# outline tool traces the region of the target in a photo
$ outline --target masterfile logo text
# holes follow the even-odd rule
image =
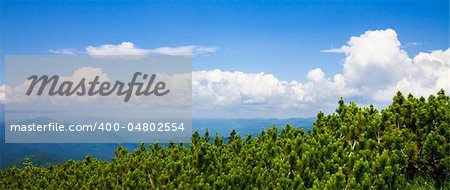
[[[17,143],[29,143],[94,142],[117,143],[166,142],[172,141],[177,142],[188,141],[191,133],[192,101],[192,73],[191,58],[184,56],[152,56],[131,58],[113,57],[98,57],[66,55],[64,56],[7,56],[5,68],[6,72],[5,81],[6,81],[5,114],[6,123],[5,132],[6,142]],[[52,128],[57,123],[58,130],[43,130]]]
[[[45,75],[41,76],[35,75],[30,76],[27,80],[31,80],[31,83],[26,93],[26,95],[30,96],[37,85],[39,85],[36,95],[41,96],[46,86],[50,84],[50,88],[47,93],[50,97],[55,95],[64,96],[70,96],[74,95],[83,96],[85,95],[92,96],[98,95],[103,96],[108,96],[115,93],[118,96],[124,96],[124,102],[128,102],[132,94],[139,96],[149,96],[153,94],[156,96],[163,96],[170,92],[170,90],[166,88],[166,83],[162,81],[154,82],[156,78],[156,74],[152,74],[149,78],[149,74],[143,74],[140,72],[135,72],[132,78],[131,82],[126,83],[117,80],[114,84],[106,81],[99,83],[99,76],[95,76],[92,81],[87,81],[86,78],[82,78],[79,82],[75,84],[71,81],[64,81],[60,82],[58,74],[51,77]],[[137,78],[142,74],[142,79],[145,80],[149,79],[146,83],[145,88],[143,82],[137,82]],[[97,85],[99,90],[95,90]],[[136,89],[134,93],[134,88]],[[155,85],[152,84],[155,82]]]

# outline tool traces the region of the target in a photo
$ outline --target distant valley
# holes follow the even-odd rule
[[[4,133],[5,125],[3,118],[0,122],[0,145],[1,157],[0,168],[6,168],[12,165],[16,165],[20,166],[24,157],[27,156],[37,165],[49,165],[59,163],[71,159],[77,160],[82,159],[87,155],[90,155],[97,158],[108,160],[114,156],[114,151],[117,147],[119,145],[115,143],[107,144],[85,144],[81,143],[77,144],[73,143],[59,144],[4,144]],[[237,131],[241,136],[245,136],[249,134],[256,137],[263,129],[266,129],[275,125],[278,127],[284,127],[287,123],[297,128],[304,128],[305,131],[312,127],[315,118],[301,118],[279,119],[263,119],[259,118],[257,119],[193,119],[193,131],[197,131],[202,135],[208,130],[211,137],[217,134],[224,137],[226,139],[233,129]],[[121,144],[131,151],[135,149],[139,144]],[[41,120],[44,118],[35,118]],[[51,118],[46,119],[51,120]]]

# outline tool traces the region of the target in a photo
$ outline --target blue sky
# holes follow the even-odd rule
[[[448,36],[448,1],[405,1],[393,2],[377,1],[373,2],[363,1],[339,2],[308,1],[300,2],[202,2],[91,2],[87,1],[67,2],[18,2],[2,1],[1,20],[1,56],[12,54],[48,54],[48,50],[62,48],[83,48],[90,45],[117,44],[123,41],[132,41],[136,46],[144,48],[156,48],[162,46],[176,46],[196,44],[206,46],[215,46],[220,49],[213,55],[194,57],[193,70],[216,69],[235,71],[272,73],[283,80],[304,80],[309,70],[318,67],[322,68],[325,73],[334,74],[340,70],[340,61],[344,56],[340,54],[323,54],[320,50],[339,47],[345,43],[350,36],[358,35],[368,30],[392,28],[396,30],[402,43],[419,43],[405,48],[409,54],[437,49],[446,49]]]
[[[119,44],[123,42],[131,42],[138,48],[150,49],[194,45],[218,48],[216,52],[205,55],[194,55],[193,60],[193,71],[221,69],[223,71],[239,71],[245,73],[256,73],[263,72],[275,76],[278,81],[297,81],[307,86],[305,81],[319,79],[322,73],[331,78],[337,74],[343,73],[345,54],[324,53],[320,50],[339,48],[347,43],[351,37],[358,37],[367,31],[384,30],[386,34],[392,34],[385,29],[393,29],[402,45],[399,49],[406,51],[411,60],[420,52],[428,53],[434,50],[447,50],[449,45],[449,1],[307,1],[221,2],[184,2],[111,1],[107,2],[91,1],[60,1],[56,2],[36,1],[27,2],[21,1],[1,1],[1,55],[51,54],[48,50],[71,48],[83,51],[89,46],[99,47],[105,44]],[[255,109],[246,103],[259,104],[266,101],[265,97],[258,96],[243,101],[244,107],[225,108],[225,111],[247,110],[251,113]],[[344,96],[354,88],[359,92],[348,96],[355,99],[369,93],[364,86],[350,86],[348,92],[329,97],[335,102],[337,96]],[[298,109],[309,104],[309,98],[301,98]],[[270,106],[259,113],[270,118]],[[414,80],[415,75],[404,74],[402,79]],[[441,82],[428,89],[435,89],[445,84]],[[346,76],[347,86],[351,83],[350,77]],[[0,66],[0,72],[4,73],[4,68]],[[320,71],[310,72],[319,67]],[[380,94],[385,91],[372,91]],[[349,61],[347,65],[351,66],[353,62]],[[310,110],[314,114],[318,110]],[[0,78],[0,84],[5,83]],[[325,92],[331,89],[323,88]],[[369,100],[379,100],[373,97]]]

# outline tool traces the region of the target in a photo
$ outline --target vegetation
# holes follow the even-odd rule
[[[450,98],[441,90],[438,94],[429,96],[427,100],[422,97],[416,98],[411,95],[404,97],[400,92],[395,96],[391,105],[380,112],[372,106],[362,108],[353,103],[347,104],[341,99],[335,113],[328,115],[320,112],[312,129],[306,132],[299,128],[294,128],[289,125],[280,130],[274,127],[262,132],[256,137],[242,137],[233,130],[225,142],[219,135],[212,137],[206,132],[203,136],[194,131],[190,146],[170,143],[167,148],[156,143],[147,147],[143,144],[133,152],[129,152],[124,148],[119,146],[112,161],[103,161],[88,156],[82,161],[68,161],[64,163],[47,167],[35,166],[26,160],[23,168],[12,167],[0,172],[0,189],[150,189],[286,189],[448,189],[450,185]]]

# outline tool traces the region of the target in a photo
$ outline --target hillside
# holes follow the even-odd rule
[[[341,98],[335,113],[329,115],[319,112],[312,128],[307,131],[287,125],[280,129],[273,127],[262,131],[256,136],[242,136],[233,130],[227,137],[211,135],[207,130],[202,134],[194,131],[190,146],[171,143],[167,148],[158,144],[142,145],[131,152],[120,146],[114,151],[115,157],[110,161],[104,161],[87,156],[81,161],[68,161],[64,163],[47,167],[36,166],[26,159],[23,168],[12,167],[0,172],[0,189],[29,189],[33,188],[56,189],[150,189],[308,189],[449,189],[450,183],[450,99],[442,90],[434,95],[417,98],[411,95],[405,97],[399,92],[393,99],[393,103],[385,109],[380,111],[371,106],[362,108],[353,103],[345,104]]]

